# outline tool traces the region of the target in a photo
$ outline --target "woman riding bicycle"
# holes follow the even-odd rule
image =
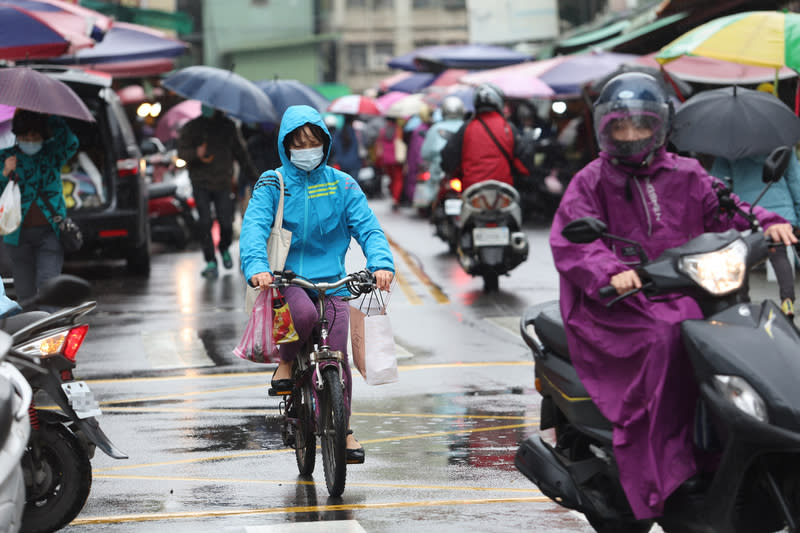
[[[320,114],[310,106],[291,106],[283,114],[278,137],[278,151],[283,165],[277,170],[283,177],[285,191],[283,227],[292,232],[292,241],[285,268],[313,282],[333,282],[345,276],[344,259],[352,237],[359,243],[367,259],[367,269],[374,273],[378,290],[389,290],[394,271],[393,258],[386,238],[363,193],[352,177],[326,165],[330,151],[331,137]],[[263,173],[255,186],[243,220],[240,238],[241,268],[250,285],[265,291],[274,280],[266,252],[266,242],[272,226],[280,194],[280,183],[274,170]],[[300,340],[280,346],[280,362],[272,378],[271,386],[278,394],[292,391],[292,365],[301,347],[310,336],[319,318],[312,294],[299,287],[291,286],[283,290]],[[341,298],[349,293],[344,287],[328,299],[326,313],[330,321],[329,342],[331,349],[345,353],[349,327],[349,305]],[[347,463],[363,463],[365,455],[364,450],[352,434],[347,435]],[[347,405],[351,405],[352,381],[349,365],[344,364]]]

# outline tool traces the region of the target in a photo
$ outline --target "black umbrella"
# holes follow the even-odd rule
[[[670,139],[679,150],[690,151],[724,157],[733,160],[748,156],[769,154],[776,147],[785,145],[792,146],[800,139],[800,120],[786,104],[772,94],[732,86],[699,93],[682,104],[676,114]]]
[[[672,95],[677,97],[682,100],[690,96],[693,91],[691,85],[673,74],[669,73],[666,77],[660,69],[641,65],[623,64],[613,71],[602,77],[595,80],[589,88],[592,93],[599,93],[608,81],[620,74],[631,72],[639,72],[651,75],[658,80],[668,95]]]
[[[198,100],[210,107],[221,110],[234,117],[249,123],[269,122],[278,123],[280,116],[267,95],[252,82],[230,71],[214,67],[201,65],[180,69],[163,80],[162,85],[188,99]]]

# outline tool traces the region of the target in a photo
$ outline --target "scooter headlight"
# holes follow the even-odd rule
[[[727,246],[717,251],[683,256],[679,262],[679,268],[708,292],[714,295],[721,296],[739,289],[742,285],[745,277],[746,269],[747,245],[742,239],[738,239]]]
[[[768,423],[768,415],[765,403],[758,393],[745,379],[738,376],[720,375],[713,376],[713,384],[718,392],[739,410],[765,423]]]

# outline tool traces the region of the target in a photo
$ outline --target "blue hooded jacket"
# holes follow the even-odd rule
[[[278,151],[283,164],[279,169],[284,181],[284,211],[283,228],[292,232],[292,241],[285,268],[315,282],[332,282],[346,276],[344,260],[352,237],[359,243],[367,259],[367,267],[370,271],[383,270],[394,271],[393,258],[385,235],[377,219],[367,203],[366,197],[352,177],[327,165],[331,144],[330,135],[319,112],[308,106],[291,106],[285,112],[281,121],[278,138]],[[275,171],[266,171],[261,176],[255,186],[243,220],[240,238],[240,251],[241,267],[248,284],[254,275],[263,272],[271,272],[266,251],[266,243],[272,226],[280,195],[279,183]],[[283,146],[287,134],[308,123],[320,126],[328,137],[324,145],[325,155],[322,163],[310,172],[299,169],[291,163],[289,151]],[[346,293],[344,286],[338,293]]]

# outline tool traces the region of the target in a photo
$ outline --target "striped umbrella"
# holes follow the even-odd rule
[[[693,29],[662,48],[655,58],[664,64],[683,55],[708,57],[736,63],[741,63],[778,69],[784,65],[795,70],[800,70],[800,14],[774,11],[751,11],[717,18]]]

